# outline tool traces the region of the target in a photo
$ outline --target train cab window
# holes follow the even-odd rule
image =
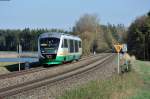
[[[78,46],[78,41],[75,41],[75,52],[78,52],[79,51]]]
[[[81,48],[81,41],[79,41],[79,48]]]
[[[51,48],[56,48],[57,49],[59,45],[60,39],[58,38],[41,38],[40,41],[40,46],[46,48],[46,47]]]
[[[59,46],[60,39],[59,38],[55,38],[51,37],[52,38],[41,38],[40,41],[40,48],[42,53],[56,53],[57,50]]]

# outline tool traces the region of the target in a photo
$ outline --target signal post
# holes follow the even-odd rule
[[[118,74],[120,74],[120,59],[119,54],[121,50],[123,47],[123,45],[121,44],[115,44],[114,46],[117,53],[117,57],[118,55],[117,60],[118,68],[117,71],[118,69]]]

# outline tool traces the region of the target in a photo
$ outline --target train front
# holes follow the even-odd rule
[[[40,38],[39,41],[39,51],[40,55],[39,53],[39,59],[40,63],[49,65],[52,64],[59,64],[62,62],[56,61],[57,53],[59,46],[60,42],[60,38],[52,37],[43,37],[45,38]]]

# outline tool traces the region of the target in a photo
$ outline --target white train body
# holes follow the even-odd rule
[[[63,62],[74,61],[72,60],[77,60],[81,57],[82,53],[82,41],[79,37],[67,34],[61,33],[44,33],[40,35],[38,41],[38,51],[39,61],[43,64],[49,64],[47,65],[54,64],[62,64]]]

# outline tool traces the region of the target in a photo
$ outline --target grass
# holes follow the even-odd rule
[[[0,74],[3,74],[11,72],[7,69],[7,65],[8,66],[16,64],[16,62],[0,62]]]
[[[0,62],[0,74],[3,74],[15,71],[19,70],[18,69],[18,65],[19,67],[18,62]],[[22,65],[21,64],[21,66],[22,66]]]
[[[19,66],[18,62],[0,62],[0,74],[8,73],[9,72],[18,71],[19,70]],[[37,62],[32,62],[34,63],[30,63],[30,67],[35,68],[41,65]],[[25,68],[25,63],[21,63],[20,66],[21,66],[21,70],[24,70]]]
[[[150,99],[150,62],[138,61],[137,60],[134,64],[134,67],[135,69],[139,74],[142,81],[143,82],[135,96],[132,97],[132,99]]]
[[[60,99],[150,99],[150,62],[136,61],[134,62],[133,63],[133,69],[131,72],[123,74],[124,75],[115,75],[110,78],[103,80],[92,81],[87,84],[80,86],[77,87],[73,89],[67,91],[61,96],[57,98]]]
[[[11,65],[17,64],[17,62],[0,62],[0,67]]]

